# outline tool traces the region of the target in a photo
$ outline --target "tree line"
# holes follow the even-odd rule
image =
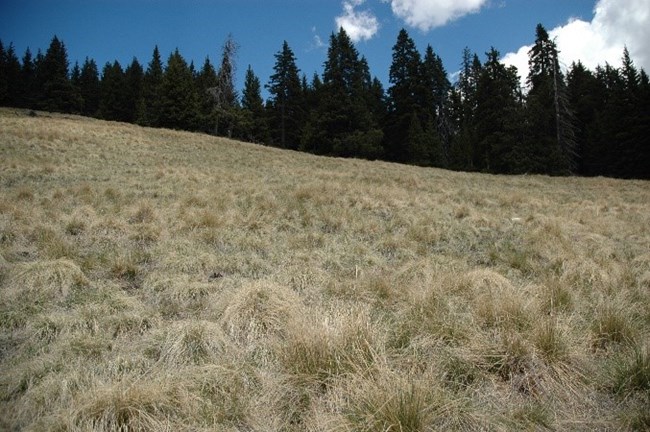
[[[208,57],[198,69],[175,49],[164,62],[156,46],[146,67],[135,58],[125,68],[117,61],[103,65],[101,72],[92,58],[70,68],[64,43],[55,36],[45,54],[39,50],[35,57],[28,48],[20,61],[11,43],[7,48],[0,42],[0,105],[77,114],[149,126],[197,131],[323,155],[377,159],[458,170],[505,174],[537,173],[559,175],[611,176],[625,178],[650,178],[650,83],[645,70],[636,68],[625,48],[619,68],[606,64],[591,71],[579,62],[573,63],[565,74],[560,65],[557,46],[540,23],[529,57],[526,91],[521,87],[518,69],[500,63],[500,53],[493,47],[483,58],[465,48],[457,81],[452,84],[442,61],[429,44],[422,54],[406,30],[401,30],[393,47],[387,91],[377,77],[372,77],[367,63],[343,28],[331,35],[322,73],[308,79],[297,66],[297,59],[286,40],[275,56],[273,72],[265,86],[270,97],[262,98],[262,83],[249,65],[241,94],[234,87],[237,45],[230,36],[223,45],[220,62],[215,67]]]

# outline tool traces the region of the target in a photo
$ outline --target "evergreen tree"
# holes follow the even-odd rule
[[[576,165],[577,173],[590,176],[602,174],[604,170],[603,150],[598,147],[598,141],[594,135],[598,113],[601,109],[605,96],[605,90],[599,83],[595,75],[580,62],[573,63],[567,75],[567,87],[571,108],[575,115],[576,137]]]
[[[39,107],[45,111],[71,112],[78,103],[75,99],[74,90],[68,76],[68,64],[67,51],[63,42],[62,42],[55,35],[44,57],[38,66],[38,80],[40,85],[39,94]]]
[[[87,116],[95,116],[99,115],[100,92],[101,92],[100,85],[98,68],[94,60],[87,57],[86,58],[81,68],[79,80],[79,89],[81,97],[83,103],[81,113]]]
[[[36,96],[35,85],[35,74],[36,76],[35,66],[30,49],[27,48],[23,57],[20,73],[21,88],[22,90],[20,95],[19,106],[25,108],[33,108],[35,105]]]
[[[255,74],[250,64],[246,72],[241,103],[243,111],[244,124],[243,128],[244,138],[251,142],[263,143],[268,142],[269,138],[268,133],[268,127],[265,115],[263,99],[261,95],[261,83],[259,79]]]
[[[478,56],[465,47],[462,54],[463,58],[458,82],[450,93],[450,122],[453,135],[450,144],[450,166],[455,169],[471,171],[475,169],[474,162],[474,152],[477,135],[475,117],[478,103],[477,102],[478,83],[482,72],[482,65]]]
[[[100,117],[107,120],[120,121],[127,121],[128,115],[126,100],[125,79],[124,72],[119,62],[116,60],[112,63],[106,63],[102,72],[102,77],[100,85],[100,106],[99,104]]]
[[[386,154],[390,160],[402,162],[413,162],[426,160],[425,149],[414,142],[410,142],[405,138],[413,125],[413,114],[417,115],[420,125],[428,120],[425,107],[428,96],[423,80],[421,56],[417,50],[415,44],[406,31],[402,29],[393,48],[392,61],[389,73],[389,81],[391,85],[388,90],[388,110],[385,129],[385,142]]]
[[[367,62],[358,52],[346,32],[341,28],[338,33],[331,35],[327,59],[325,63],[322,86],[319,90],[316,107],[311,114],[308,131],[303,137],[302,147],[318,153],[350,157],[377,158],[381,153],[381,145],[382,133],[374,119],[370,106],[372,102],[372,83]]]
[[[5,49],[3,44],[0,39],[0,105],[6,105],[8,89],[7,74],[7,62]]]
[[[70,73],[70,82],[73,88],[74,99],[75,103],[73,107],[71,107],[71,111],[76,114],[81,114],[83,106],[83,100],[81,94],[80,80],[81,74],[81,69],[77,61],[75,63]]]
[[[134,57],[130,65],[124,70],[124,87],[125,93],[124,98],[125,120],[130,123],[135,123],[142,114],[142,110],[144,71],[138,60]]]
[[[432,47],[428,45],[424,55],[423,64],[422,81],[425,92],[424,106],[426,123],[427,127],[425,129],[426,134],[431,135],[431,142],[436,144],[430,150],[430,163],[434,166],[443,167],[447,165],[451,132],[449,118],[448,99],[451,86],[441,59],[438,55],[434,53]]]
[[[527,98],[528,123],[529,127],[525,152],[527,159],[521,161],[525,170],[532,172],[542,172],[552,174],[569,174],[574,169],[575,145],[573,120],[569,107],[565,81],[559,65],[557,48],[555,43],[551,41],[547,32],[540,23],[536,29],[536,39],[535,43],[529,52],[529,68],[528,83],[530,88]]]
[[[643,87],[642,76],[634,64],[626,47],[624,49],[620,71],[623,87],[623,96],[618,125],[619,129],[616,137],[618,148],[618,165],[614,171],[617,176],[625,178],[646,178],[650,177],[650,121],[648,113],[647,86]]]
[[[162,81],[160,91],[160,102],[159,125],[166,128],[189,130],[195,130],[198,126],[198,98],[194,84],[194,78],[191,70],[189,66],[177,49],[169,57]]]
[[[156,126],[160,126],[160,117],[163,75],[163,66],[158,46],[155,46],[152,56],[152,60],[149,63],[143,79],[143,103],[139,110],[139,117],[136,122],[143,125],[158,127]]]
[[[217,85],[210,90],[214,100],[216,115],[216,128],[215,133],[225,135],[230,137],[239,135],[240,120],[240,108],[238,102],[238,97],[235,87],[236,55],[238,46],[230,34],[224,44],[222,50],[222,55],[220,67],[217,76]]]
[[[270,122],[270,128],[272,143],[283,148],[297,149],[300,141],[303,117],[303,99],[301,83],[294,53],[285,40],[281,50],[275,54],[274,74],[270,78],[269,82],[266,86],[270,94],[267,109]]]
[[[486,61],[483,65],[481,75],[477,84],[475,121],[477,141],[473,155],[474,159],[473,164],[476,169],[489,172],[500,173],[508,173],[517,172],[518,168],[519,148],[519,140],[521,136],[521,121],[520,114],[518,77],[516,68],[506,68],[499,60],[499,52],[493,47],[487,54]]]
[[[21,79],[21,66],[15,52],[14,46],[10,43],[6,50],[4,50],[0,40],[0,104],[15,107],[20,105],[21,94],[24,92]]]
[[[216,133],[217,115],[215,108],[215,100],[211,92],[212,90],[216,89],[218,83],[217,72],[207,56],[204,63],[195,80],[199,105],[199,116],[200,130],[207,133]]]

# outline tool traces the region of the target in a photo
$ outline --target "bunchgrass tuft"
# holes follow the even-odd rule
[[[48,113],[31,116],[0,108],[0,430],[109,431],[286,431],[645,430],[649,429],[648,338],[650,331],[650,257],[648,253],[650,194],[647,181],[545,176],[487,176],[381,162],[319,157],[215,137]]]

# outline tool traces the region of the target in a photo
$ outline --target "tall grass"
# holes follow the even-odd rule
[[[613,430],[648,428],[648,346],[650,335],[650,189],[648,182],[535,176],[490,176],[372,162],[318,157],[201,135],[42,113],[34,118],[16,110],[0,111],[0,430],[197,430],[254,431]]]

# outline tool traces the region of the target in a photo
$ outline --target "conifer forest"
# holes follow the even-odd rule
[[[540,23],[535,30],[536,40],[529,54],[529,71],[519,71],[500,62],[500,52],[494,48],[481,56],[465,48],[457,79],[452,84],[448,70],[430,45],[421,51],[405,29],[400,30],[393,48],[387,89],[371,72],[368,63],[343,29],[331,34],[322,73],[307,77],[298,68],[298,60],[286,40],[275,54],[273,73],[264,83],[249,65],[241,92],[235,88],[234,78],[237,44],[231,37],[226,39],[218,65],[207,58],[198,69],[176,49],[165,60],[156,46],[146,65],[134,58],[127,66],[115,61],[99,67],[91,57],[71,66],[64,42],[55,36],[44,54],[27,49],[20,60],[13,46],[0,41],[0,106],[75,114],[148,126],[196,131],[321,155],[384,160],[415,165],[500,174],[533,174],[599,176],[648,179],[650,175],[650,82],[646,71],[635,66],[626,48],[621,54],[620,65],[604,64],[591,71],[578,61],[565,68],[559,63],[557,46]],[[526,88],[521,87],[520,76],[526,78]],[[264,85],[269,98],[261,96]]]

